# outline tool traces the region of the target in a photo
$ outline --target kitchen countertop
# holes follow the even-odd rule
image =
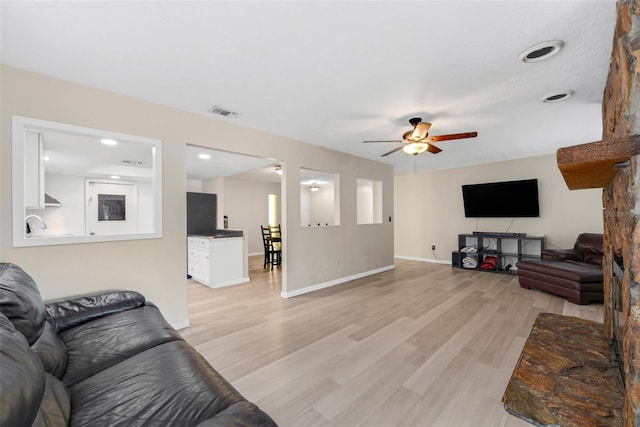
[[[244,236],[242,230],[221,229],[216,229],[212,234],[203,235],[197,234],[190,234],[189,236],[199,237],[203,237],[211,239],[216,238],[240,237]]]

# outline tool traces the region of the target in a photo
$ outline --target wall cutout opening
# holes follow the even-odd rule
[[[382,223],[382,181],[366,179],[357,179],[356,194],[357,224],[373,224]]]
[[[12,227],[13,247],[19,247],[158,238],[162,237],[162,141],[155,139],[19,116],[12,116]]]
[[[340,225],[339,204],[339,174],[337,174],[302,168],[300,170],[300,194],[301,226],[306,227],[318,227],[336,225]]]

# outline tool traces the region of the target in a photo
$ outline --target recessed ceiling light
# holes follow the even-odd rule
[[[524,51],[519,55],[519,59],[523,62],[528,63],[540,61],[549,58],[554,55],[557,54],[564,45],[564,42],[560,40],[553,40],[534,45]]]
[[[542,99],[542,102],[547,103],[551,103],[563,101],[567,99],[572,96],[575,92],[571,90],[569,90],[564,92],[551,94],[546,96]]]
[[[197,156],[201,159],[205,160],[210,159],[211,156],[208,154],[206,154],[202,153],[204,154],[200,154]]]
[[[111,175],[110,178],[113,179],[120,179],[120,176],[115,175]]]
[[[49,161],[50,159],[50,157],[46,155],[41,158],[45,161]]]
[[[111,139],[101,139],[100,142],[105,145],[115,146],[119,143],[115,140]]]

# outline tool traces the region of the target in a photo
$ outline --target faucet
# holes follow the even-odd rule
[[[29,219],[34,218],[38,219],[41,225],[41,229],[46,229],[47,227],[46,223],[44,221],[40,216],[36,215],[29,215],[25,218],[26,230],[26,236],[30,238],[31,232],[31,228],[29,224]]]

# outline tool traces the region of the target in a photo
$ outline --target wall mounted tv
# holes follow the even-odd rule
[[[539,217],[539,204],[537,179],[500,182],[466,185],[462,185],[462,189],[465,217],[483,218],[494,217]]]

